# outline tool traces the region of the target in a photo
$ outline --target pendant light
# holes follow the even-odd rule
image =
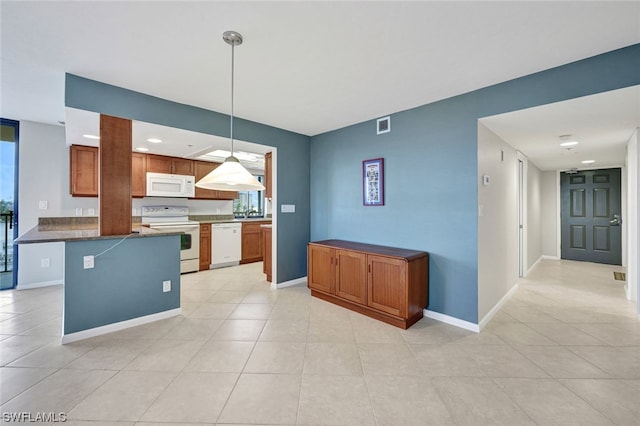
[[[223,163],[196,183],[195,186],[205,189],[224,191],[234,191],[245,190],[249,191],[258,190],[265,190],[265,188],[251,173],[242,166],[237,158],[233,155],[234,149],[233,129],[234,109],[234,47],[243,43],[243,39],[242,35],[234,31],[227,31],[223,33],[223,40],[231,46],[231,104],[230,127],[231,151],[230,156],[226,158]]]

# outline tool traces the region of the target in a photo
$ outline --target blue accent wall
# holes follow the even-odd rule
[[[277,221],[277,277],[279,283],[306,276],[306,245],[309,240],[310,224],[310,187],[309,158],[310,138],[304,135],[242,119],[234,116],[234,138],[277,148],[277,205],[273,210],[279,210],[281,204],[296,204],[296,212],[291,214],[279,214]],[[163,99],[66,73],[65,102],[66,106],[120,117],[224,137],[229,137],[229,116],[216,112]]]
[[[161,312],[180,308],[180,235],[130,238],[94,260],[94,269],[83,269],[83,257],[87,255],[96,255],[118,243],[121,238],[81,241],[69,241],[65,243],[65,274],[64,297],[64,335]],[[172,288],[170,292],[163,292],[163,284],[164,280],[171,280]]]
[[[430,253],[430,284],[428,309],[474,323],[478,322],[477,127],[480,118],[640,84],[640,44],[638,44],[552,69],[409,110],[391,114],[391,133],[376,135],[376,119],[312,137],[310,154],[311,186],[311,241],[336,238],[426,251]],[[383,157],[385,162],[385,207],[362,206],[362,160]]]

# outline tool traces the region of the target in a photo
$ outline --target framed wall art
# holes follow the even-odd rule
[[[384,206],[384,158],[375,158],[377,159],[363,160],[363,206]]]

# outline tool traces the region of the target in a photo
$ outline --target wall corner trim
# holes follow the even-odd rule
[[[519,283],[515,283],[511,288],[495,306],[483,317],[479,324],[479,329],[482,330],[491,320],[499,311],[503,306],[515,293],[519,287]]]
[[[444,323],[448,324],[474,332],[479,333],[480,329],[479,325],[444,314],[432,311],[425,309],[423,312],[424,317],[430,318]]]
[[[292,286],[295,285],[302,284],[306,284],[307,282],[307,276],[306,276],[295,279],[287,281],[280,283],[272,283],[271,286],[272,289],[279,289]]]
[[[169,318],[176,316],[181,315],[181,308],[173,309],[149,315],[128,320],[106,325],[68,334],[62,336],[61,340],[61,344],[65,344],[117,331]]]

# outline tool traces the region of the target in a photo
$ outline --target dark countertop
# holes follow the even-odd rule
[[[99,235],[99,229],[97,224],[68,224],[46,225],[37,225],[16,239],[15,244],[21,244],[88,240],[111,239],[129,237],[133,238],[162,236],[171,235],[177,235],[182,233],[178,231],[162,230],[156,230],[141,226],[140,224],[134,224],[131,234],[125,235],[121,235],[103,236]]]
[[[122,238],[128,235],[104,236],[99,236],[98,217],[44,217],[39,219],[39,224],[34,227],[16,239],[14,243],[19,244],[88,240]],[[273,218],[258,218],[236,219],[231,215],[193,215],[188,219],[205,224],[243,222],[271,222]],[[161,230],[151,229],[140,224],[141,217],[133,216],[132,233],[128,237],[150,237],[181,234],[181,231]]]

